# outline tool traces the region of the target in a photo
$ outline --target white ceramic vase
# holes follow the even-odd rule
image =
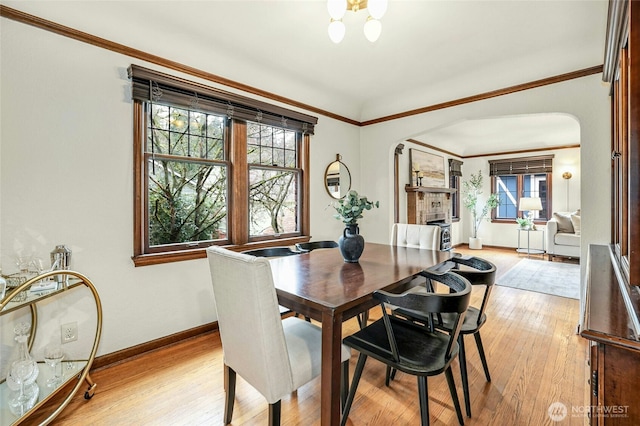
[[[482,239],[480,238],[476,238],[470,237],[469,240],[469,249],[481,250],[482,248]]]

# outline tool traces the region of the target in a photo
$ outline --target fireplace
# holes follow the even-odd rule
[[[451,240],[451,224],[447,223],[443,220],[439,220],[437,221],[427,222],[428,225],[433,225],[441,227],[440,238],[440,251],[448,251],[452,249]]]

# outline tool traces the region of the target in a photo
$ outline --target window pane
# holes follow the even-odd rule
[[[192,162],[169,161],[149,159],[148,163],[149,185],[149,203],[148,207],[149,223],[149,246],[179,243],[225,239],[227,232],[227,172],[225,166],[203,164]]]
[[[541,198],[543,210],[539,211],[533,211],[534,219],[543,218],[548,218],[547,211],[547,174],[533,174],[529,175],[525,175],[524,178],[523,197],[536,197]]]
[[[517,181],[517,176],[496,176],[496,191],[499,195],[500,203],[496,210],[496,218],[514,218],[518,217],[518,212],[517,208],[518,204]]]
[[[253,123],[247,123],[247,138],[248,160],[249,164],[276,166],[280,167],[293,168],[298,168],[296,154],[297,147],[296,140],[296,132],[281,128]]]
[[[150,126],[149,137],[147,144],[147,152],[159,154],[169,154],[179,156],[221,160],[225,158],[224,147],[224,135],[225,117],[166,106],[153,104],[150,109],[149,126]]]
[[[275,235],[299,231],[298,210],[298,171],[263,169],[252,167],[249,171],[250,187],[249,202],[250,236],[256,236]]]

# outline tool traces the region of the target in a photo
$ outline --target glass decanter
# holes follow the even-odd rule
[[[9,373],[6,380],[8,388],[13,391],[9,393],[8,403],[10,411],[16,415],[21,416],[35,405],[37,401],[39,393],[39,388],[36,382],[39,370],[36,362],[29,353],[28,343],[31,327],[28,323],[20,322],[14,328],[15,335],[14,339],[17,343],[12,360]]]
[[[24,386],[32,385],[38,376],[39,372],[36,361],[31,356],[29,352],[28,343],[31,327],[29,323],[23,322],[19,322],[14,328],[15,335],[14,339],[17,343],[11,361],[11,368],[7,380],[7,384],[11,390],[18,390],[21,386],[21,381]],[[28,372],[30,374],[23,374],[25,378],[14,377],[14,369],[16,374],[18,372],[24,373]],[[15,364],[16,368],[12,368]]]

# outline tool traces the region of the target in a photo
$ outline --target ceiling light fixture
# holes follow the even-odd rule
[[[382,27],[380,20],[387,10],[387,0],[328,0],[327,5],[328,10],[331,20],[328,29],[329,38],[336,44],[340,43],[345,36],[346,28],[342,20],[347,10],[357,12],[362,9],[367,9],[369,15],[364,25],[364,33],[366,38],[371,42],[377,41],[381,34]]]

